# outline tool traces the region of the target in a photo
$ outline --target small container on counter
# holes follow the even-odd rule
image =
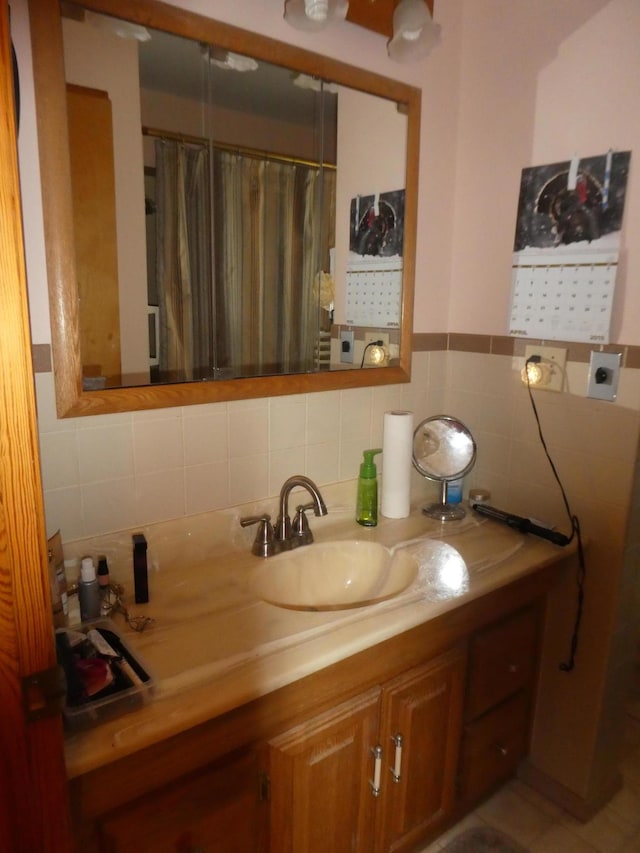
[[[468,499],[469,506],[472,507],[477,504],[489,503],[491,496],[489,490],[475,487],[469,490]]]
[[[107,559],[104,555],[101,555],[98,560],[97,578],[98,582],[101,602],[101,615],[107,615],[110,611],[109,593],[110,577]]]
[[[382,448],[363,451],[364,460],[360,466],[359,477],[357,487],[356,522],[367,527],[377,525],[378,515],[378,498],[377,467],[374,461],[374,456],[382,452]]]
[[[146,603],[149,601],[148,578],[147,555],[147,542],[145,536],[141,533],[132,535],[133,546],[134,597],[136,603]]]
[[[58,661],[65,671],[67,694],[63,715],[65,727],[71,731],[82,731],[138,709],[148,702],[155,688],[155,680],[148,667],[138,652],[134,652],[119,633],[115,624],[108,618],[56,631],[56,644]],[[110,677],[105,678],[107,666],[111,671]]]
[[[101,600],[100,589],[96,574],[96,570],[91,556],[82,558],[80,578],[78,585],[78,593],[81,621],[84,622],[94,619],[99,618],[101,609]]]
[[[58,531],[48,539],[48,553],[52,606],[55,627],[62,627],[67,624],[69,613],[68,593],[62,543],[60,531]]]

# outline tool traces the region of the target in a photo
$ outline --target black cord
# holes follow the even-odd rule
[[[540,363],[540,356],[532,356],[525,361],[525,372],[529,397],[536,421],[540,440],[554,476],[559,486],[571,527],[570,541],[577,537],[578,565],[576,581],[577,585],[577,593],[576,612],[573,631],[571,639],[569,659],[560,663],[559,667],[562,672],[569,673],[574,669],[578,646],[579,633],[583,614],[586,573],[586,565],[579,521],[578,517],[572,513],[566,493],[554,463],[546,445],[538,412],[532,392],[527,368],[529,363]]]
[[[365,356],[368,349],[373,346],[384,346],[384,341],[380,340],[371,340],[365,347],[363,351],[362,359],[360,367],[363,368],[364,366]]]

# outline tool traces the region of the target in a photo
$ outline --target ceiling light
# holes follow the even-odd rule
[[[286,0],[285,5],[284,18],[291,26],[301,30],[314,31],[322,29],[334,20],[344,20],[348,9],[348,0]]]
[[[226,70],[231,70],[241,72],[247,72],[257,70],[259,66],[257,61],[250,57],[203,44],[201,46],[203,59],[216,67]]]
[[[441,27],[434,21],[426,4],[425,0],[401,0],[393,13],[393,37],[388,43],[388,53],[390,58],[399,62],[406,62],[418,60],[427,56],[440,39]]]

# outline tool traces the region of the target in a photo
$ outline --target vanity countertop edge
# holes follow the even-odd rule
[[[350,518],[319,527],[316,539],[369,539],[387,545],[422,549],[421,540],[444,548],[444,557],[421,567],[419,579],[397,598],[367,607],[325,612],[291,611],[251,599],[247,581],[258,559],[239,546],[217,559],[215,555],[174,570],[162,570],[151,578],[152,598],[147,610],[157,619],[157,626],[141,635],[125,629],[122,619],[116,624],[134,650],[139,652],[157,680],[157,691],[145,707],[85,731],[67,734],[64,745],[68,779],[79,777],[222,716],[398,636],[561,563],[574,555],[575,545],[562,548],[535,537],[517,533],[498,524],[468,516],[466,520],[445,525],[428,520],[416,508],[408,519],[382,519],[377,528],[361,529]],[[209,577],[216,579],[208,593],[217,605],[208,612],[204,590]],[[228,656],[224,649],[226,629],[231,635]],[[232,644],[244,642],[244,653]],[[265,634],[261,638],[255,622]],[[209,564],[217,563],[214,573]]]

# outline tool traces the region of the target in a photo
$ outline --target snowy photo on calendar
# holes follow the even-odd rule
[[[609,330],[620,244],[620,240],[631,153],[610,151],[605,154],[523,169],[521,179],[514,245],[509,333],[514,336],[561,340],[605,343],[609,342]]]

